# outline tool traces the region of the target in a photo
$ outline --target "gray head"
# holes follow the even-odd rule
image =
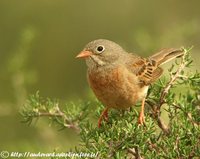
[[[121,54],[127,53],[122,49],[122,47],[117,44],[116,43],[109,40],[101,39],[97,39],[99,40],[95,40],[87,44],[83,50],[77,57],[78,58],[85,58],[88,66],[102,66],[106,65],[113,64],[117,61],[119,60]]]

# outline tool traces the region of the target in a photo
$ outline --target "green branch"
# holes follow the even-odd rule
[[[37,119],[41,117],[49,117],[51,121],[51,122],[55,122],[62,128],[60,129],[69,128],[73,129],[78,132],[80,131],[80,127],[79,126],[82,120],[87,117],[87,110],[88,104],[86,104],[80,108],[83,108],[80,110],[73,104],[72,103],[67,105],[70,110],[67,109],[62,111],[60,108],[59,103],[57,100],[52,100],[48,98],[44,99],[39,96],[39,92],[37,92],[36,95],[31,95],[29,98],[21,111],[21,114],[23,118],[23,122],[30,124],[31,124],[34,119]]]
[[[89,113],[95,117],[93,112],[90,111],[90,107],[97,105],[96,112],[96,117],[99,117],[100,113],[104,108],[104,106],[98,102],[93,103],[67,104],[65,106],[61,106],[59,102],[55,100],[41,98],[38,93],[29,97],[21,112],[24,122],[31,124],[33,120],[43,117],[48,117],[51,123],[57,124],[62,128],[74,129],[79,135],[81,140],[79,146],[73,149],[74,151],[81,152],[89,152],[98,153],[98,158],[113,158],[117,159],[124,158],[135,158],[139,159],[146,158],[194,158],[200,156],[200,77],[200,73],[191,71],[187,71],[190,69],[192,61],[189,53],[190,49],[185,49],[185,53],[179,62],[175,62],[169,70],[169,78],[168,80],[164,77],[153,85],[149,90],[146,105],[150,105],[150,109],[146,114],[146,121],[144,126],[137,124],[138,112],[133,108],[128,111],[123,112],[116,110],[110,111],[109,117],[109,121],[102,121],[102,128],[99,128],[91,122],[91,117],[88,116]],[[165,114],[168,118],[161,117],[161,114]]]

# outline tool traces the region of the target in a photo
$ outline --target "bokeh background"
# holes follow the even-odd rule
[[[163,48],[170,47],[179,47],[183,46],[188,47],[194,46],[192,53],[195,61],[194,65],[194,69],[199,69],[200,65],[199,61],[200,41],[200,1],[196,0],[170,0],[166,1],[154,0],[149,1],[133,0],[125,0],[121,1],[111,0],[103,0],[99,1],[89,0],[27,0],[1,0],[0,3],[0,150],[19,151],[30,151],[35,152],[40,151],[44,152],[59,149],[66,151],[78,144],[78,138],[74,136],[74,132],[69,130],[60,131],[55,127],[50,127],[47,119],[41,119],[30,126],[21,123],[22,119],[19,114],[19,110],[23,105],[29,95],[34,93],[39,90],[41,96],[53,98],[57,98],[62,102],[76,102],[80,100],[86,101],[91,99],[91,93],[87,84],[86,77],[86,67],[84,61],[75,59],[75,57],[89,41],[100,38],[104,38],[112,40],[118,43],[128,51],[137,53],[145,57]]]

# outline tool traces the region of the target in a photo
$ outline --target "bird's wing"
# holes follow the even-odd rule
[[[149,59],[155,61],[158,65],[158,66],[163,64],[169,61],[170,61],[175,58],[180,57],[184,54],[184,50],[183,48],[177,49],[171,48],[168,48],[164,49],[155,54],[153,54],[153,55],[149,57]]]
[[[160,77],[163,71],[163,69],[158,66],[172,60],[177,57],[181,57],[184,53],[184,50],[182,49],[167,48],[169,49],[164,49],[155,54],[154,54],[147,59],[143,58],[140,57],[134,54],[129,54],[130,57],[129,58],[128,66],[127,66],[129,70],[130,70],[139,77],[139,80],[146,85],[149,85]]]
[[[126,63],[127,68],[133,73],[137,75],[142,85],[148,85],[152,83],[160,77],[163,71],[163,69],[159,67],[158,66],[156,62],[152,60],[148,59],[142,58],[133,54],[130,54],[134,56],[130,56],[129,59],[128,63]]]

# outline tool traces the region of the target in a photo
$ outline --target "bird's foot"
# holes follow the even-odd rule
[[[101,115],[98,121],[98,128],[102,127],[101,126],[102,121],[104,118],[107,123],[108,121],[108,108],[104,109],[104,110]]]
[[[145,118],[144,113],[140,112],[139,118],[138,119],[138,123],[139,125],[143,125],[145,122]]]

